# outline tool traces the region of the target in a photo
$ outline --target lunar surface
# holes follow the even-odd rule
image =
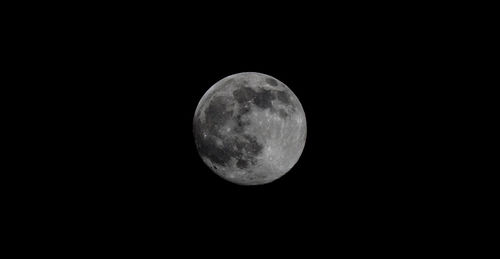
[[[307,127],[305,114],[302,106],[295,94],[284,84],[275,78],[261,73],[248,72],[235,74],[222,79],[213,85],[202,97],[196,109],[193,121],[193,130],[196,146],[203,161],[214,173],[231,182],[243,185],[255,185],[269,183],[279,178],[288,172],[298,161],[305,145]]]

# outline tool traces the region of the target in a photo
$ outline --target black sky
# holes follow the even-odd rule
[[[325,210],[335,204],[350,206],[354,203],[375,207],[388,206],[393,209],[402,203],[404,199],[415,197],[407,191],[415,188],[414,182],[419,168],[411,147],[419,138],[413,118],[417,108],[410,105],[421,90],[414,65],[409,62],[416,54],[405,49],[405,45],[394,46],[389,43],[396,38],[392,33],[371,35],[386,38],[381,43],[368,36],[355,36],[345,33],[339,35],[310,37],[292,31],[287,35],[264,33],[252,36],[243,32],[232,34],[218,34],[215,42],[207,36],[189,37],[172,44],[180,35],[144,36],[140,41],[128,38],[112,37],[108,47],[99,46],[94,60],[82,55],[87,63],[85,83],[80,85],[90,98],[87,110],[97,117],[91,117],[95,152],[99,154],[92,182],[100,186],[103,192],[119,192],[128,197],[134,197],[146,203],[184,203],[194,207],[211,205],[225,211],[235,207],[242,209],[256,207],[263,211],[283,206],[288,210],[318,205]],[[192,135],[192,119],[199,100],[208,88],[222,78],[231,74],[249,71],[260,72],[274,76],[289,86],[300,100],[306,113],[308,133],[305,149],[299,162],[285,177],[269,185],[254,187],[241,187],[223,181],[207,168],[197,154]]]
[[[263,18],[249,18],[243,14],[237,16],[239,23],[231,23],[231,16],[206,17],[192,20],[165,15],[138,15],[116,14],[92,23],[75,23],[64,33],[64,42],[52,45],[61,55],[57,59],[60,76],[58,87],[68,113],[63,133],[68,135],[64,150],[78,150],[65,153],[61,168],[67,173],[53,179],[70,194],[64,198],[75,207],[85,207],[88,214],[100,213],[115,223],[135,218],[149,227],[167,228],[172,223],[214,230],[234,227],[246,231],[277,227],[282,230],[344,229],[378,228],[382,225],[392,225],[409,220],[423,212],[418,209],[431,199],[429,193],[435,192],[439,182],[428,162],[440,159],[426,151],[429,140],[425,137],[434,129],[421,122],[429,111],[427,107],[434,101],[436,83],[432,79],[438,61],[430,62],[429,43],[415,24],[398,16],[391,19],[353,12],[345,13],[338,10],[332,15],[326,11],[304,17],[288,13],[271,23]],[[300,100],[305,111],[308,127],[306,145],[300,160],[290,172],[275,182],[261,186],[240,186],[224,181],[209,170],[198,156],[192,133],[192,120],[197,104],[207,89],[219,80],[231,74],[250,71],[268,74],[284,82]]]

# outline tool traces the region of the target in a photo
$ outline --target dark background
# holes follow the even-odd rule
[[[48,92],[56,102],[49,102],[59,126],[50,133],[58,137],[55,171],[42,179],[50,183],[46,189],[54,198],[47,201],[65,212],[60,219],[77,221],[80,227],[119,236],[136,232],[161,239],[173,232],[180,241],[188,241],[192,232],[210,240],[210,233],[223,233],[229,241],[238,233],[259,234],[264,242],[284,237],[293,240],[299,233],[302,239],[315,238],[317,232],[348,242],[361,236],[374,240],[386,234],[395,237],[426,228],[426,221],[436,216],[428,209],[442,206],[447,197],[435,198],[443,178],[434,174],[441,169],[432,165],[439,157],[439,144],[431,153],[428,135],[437,129],[428,123],[440,116],[427,116],[441,95],[436,86],[442,83],[435,77],[440,71],[443,59],[440,50],[447,48],[438,39],[445,30],[423,23],[421,17],[403,9],[399,12],[375,12],[369,7],[304,8],[295,5],[295,11],[252,7],[230,12],[218,8],[214,11],[181,12],[174,8],[128,10],[97,8],[90,13],[67,12],[47,25],[34,25],[41,52],[37,65],[46,67],[49,72],[44,76],[53,80]],[[219,80],[231,74],[250,71],[268,74],[285,83],[300,100],[305,110],[308,129],[305,148],[299,161],[289,173],[272,183],[260,186],[240,186],[225,181],[210,171],[197,154],[192,132],[192,120],[197,104],[207,89]]]

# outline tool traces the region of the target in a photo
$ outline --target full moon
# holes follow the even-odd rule
[[[214,173],[231,182],[242,185],[256,185],[269,183],[279,178],[288,172],[298,161],[304,148],[307,130],[305,114],[302,106],[296,95],[283,83],[274,77],[260,73],[252,72],[245,72],[231,75],[222,79],[209,88],[198,103],[193,120],[193,130],[195,142],[198,152],[204,162]]]

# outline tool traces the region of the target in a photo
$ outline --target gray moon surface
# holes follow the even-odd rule
[[[307,134],[306,117],[302,106],[296,95],[283,83],[274,77],[260,73],[252,72],[246,72],[231,75],[222,79],[209,88],[198,103],[193,120],[193,132],[196,146],[199,154],[206,165],[215,173],[224,179],[237,184],[246,185],[256,185],[269,183],[279,178],[288,172],[298,161],[304,148]]]

